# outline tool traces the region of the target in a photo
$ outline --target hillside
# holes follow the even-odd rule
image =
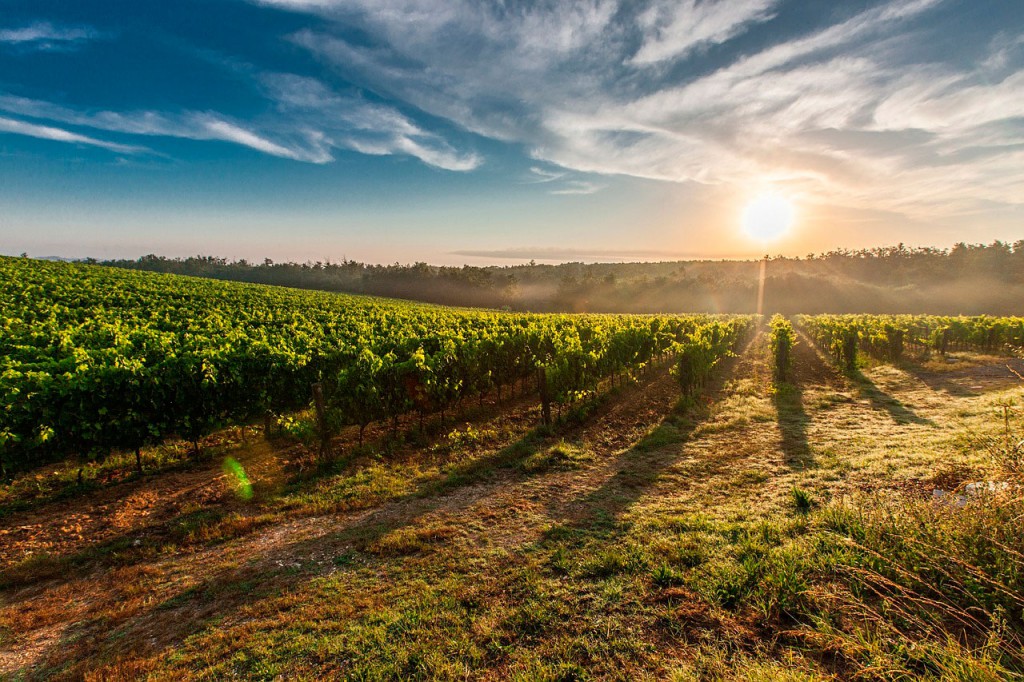
[[[422,423],[429,415],[453,413],[469,400],[534,388],[541,393],[546,424],[557,414],[653,362],[688,351],[685,385],[688,391],[702,386],[717,358],[737,344],[753,323],[752,316],[614,316],[535,315],[449,309],[401,302],[121,270],[89,265],[0,258],[0,302],[4,310],[0,383],[0,476],[63,457],[76,457],[81,465],[120,450],[135,451],[137,469],[142,470],[141,448],[174,436],[190,441],[198,454],[200,438],[222,426],[262,420],[266,431],[276,419],[285,428],[306,428],[289,420],[288,413],[317,404],[316,432],[323,457],[331,456],[330,435],[340,427],[357,426],[361,435],[368,426],[416,413]]]
[[[380,295],[452,305],[477,306],[539,312],[677,313],[751,313],[756,307],[759,263],[755,261],[685,261],[658,263],[533,264],[502,267],[440,267],[419,263],[411,265],[372,265],[353,261],[290,263],[232,261],[213,257],[171,259],[151,255],[135,260],[104,261],[108,266],[331,291]],[[893,247],[856,251],[836,251],[804,258],[775,257],[768,263],[765,296],[766,311],[788,314],[835,313],[1020,314],[1024,288],[1024,242],[986,245],[958,244],[950,249]]]
[[[543,315],[474,310],[20,258],[0,260],[0,352],[0,674],[15,679],[802,679],[1003,679],[1024,673],[1024,503],[1021,498],[1024,318],[860,315],[776,317],[693,315]]]

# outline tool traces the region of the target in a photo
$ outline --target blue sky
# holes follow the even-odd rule
[[[1019,0],[912,0],[831,2],[783,0],[516,1],[424,0],[181,0],[172,2],[1,0],[0,5],[0,252],[99,257],[204,253],[232,257],[458,263],[752,256],[766,248],[741,234],[738,217],[754,196],[767,191],[786,196],[796,209],[795,227],[768,250],[795,255],[835,248],[891,244],[934,245],[1024,238],[1024,3]]]

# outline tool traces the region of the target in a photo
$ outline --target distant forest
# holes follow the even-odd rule
[[[336,262],[276,263],[269,259],[260,263],[203,256],[170,259],[150,254],[136,260],[87,261],[106,266],[310,289],[368,294],[443,304],[544,312],[752,312],[756,304],[759,261],[687,261],[648,263],[578,263],[475,267],[432,266],[425,263],[373,265],[347,260]],[[766,312],[797,313],[843,313],[1024,314],[1024,240],[1012,244],[996,241],[988,245],[957,244],[952,249],[889,247],[853,251],[839,250],[803,258],[777,257],[768,260],[765,299]]]

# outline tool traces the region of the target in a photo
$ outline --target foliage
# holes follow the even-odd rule
[[[695,367],[699,380],[750,319],[704,316],[533,315],[450,309],[383,300],[127,271],[89,265],[2,258],[0,264],[0,405],[0,475],[61,457],[102,458],[112,451],[131,450],[175,435],[194,443],[215,428],[309,407],[312,383],[322,384],[327,414],[323,428],[354,425],[360,428],[412,412],[446,414],[468,397],[543,378],[545,400],[563,406],[594,394],[602,378],[638,368],[672,352],[700,359]],[[312,440],[306,425],[287,422],[300,440]]]
[[[339,262],[251,262],[206,256],[174,259],[151,255],[134,260],[105,261],[103,265],[144,270],[301,288],[396,297],[437,303],[552,312],[676,312],[714,309],[721,312],[748,312],[757,294],[757,261],[684,261],[653,263],[599,263],[527,264],[496,267],[445,267],[423,263],[376,265],[347,260]],[[838,250],[806,257],[772,257],[765,294],[767,309],[788,314],[828,312],[890,313],[895,312],[940,313],[956,312],[1017,314],[1024,282],[1024,242],[956,245],[952,249],[910,248],[902,245],[859,250]]]
[[[992,353],[1012,351],[1024,345],[1024,317],[962,316],[955,317],[928,315],[800,315],[797,321],[818,343],[830,353],[838,365],[849,372],[856,368],[856,353],[858,346],[877,359],[888,362],[899,362],[908,346],[921,353],[934,352],[944,354],[951,350],[967,350]]]
[[[806,514],[814,507],[814,501],[812,495],[805,489],[794,486],[790,490],[793,503],[795,509],[800,513]]]
[[[814,618],[816,633],[807,633],[809,640],[829,641],[860,670],[887,679],[927,677],[937,679],[1017,679],[1024,670],[1024,572],[1020,571],[1024,545],[1020,524],[1022,501],[1013,495],[979,497],[963,509],[955,505],[937,505],[929,501],[904,500],[896,507],[885,504],[834,505],[822,511],[821,522],[834,539],[818,549],[829,554],[832,573],[847,587],[826,607],[840,615],[829,620],[813,615],[827,605],[809,603],[807,616]]]
[[[686,343],[677,348],[677,359],[672,370],[685,397],[691,397],[702,389],[713,370],[720,360],[736,348],[752,326],[752,317],[742,317],[719,323],[702,325],[695,329]]]
[[[771,331],[770,344],[773,360],[775,378],[779,381],[787,381],[792,363],[792,351],[796,343],[796,335],[791,323],[784,317],[778,314],[773,316],[770,322]]]

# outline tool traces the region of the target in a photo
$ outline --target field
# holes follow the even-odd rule
[[[14,679],[574,679],[1018,679],[1024,672],[1024,502],[1020,499],[1023,362],[1012,355],[1021,319],[822,317],[760,323],[745,317],[537,316],[468,311],[66,265],[35,265],[4,258],[4,481],[0,489],[0,675]],[[405,390],[390,404],[377,391],[386,377]],[[180,382],[181,366],[199,367],[206,380]],[[154,377],[175,391],[150,392]],[[504,355],[513,369],[487,364]]]

